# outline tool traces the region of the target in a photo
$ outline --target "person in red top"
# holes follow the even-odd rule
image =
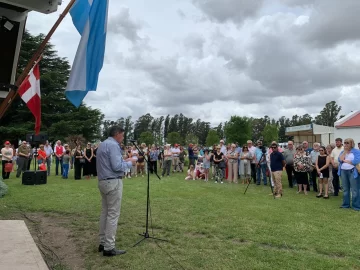
[[[63,175],[63,158],[62,160],[64,153],[65,155],[65,149],[61,144],[61,142],[62,141],[58,140],[54,149],[54,151],[56,159],[56,167],[55,172],[57,176],[58,174],[58,168],[60,163],[61,175]]]
[[[42,143],[39,147],[37,159],[38,160],[38,164],[40,167],[40,164],[44,164],[42,163],[46,164],[46,160],[47,156],[45,150],[44,151],[44,146]]]

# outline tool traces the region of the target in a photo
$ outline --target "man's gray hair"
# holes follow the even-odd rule
[[[124,133],[125,130],[122,127],[118,126],[112,126],[109,130],[109,136],[112,137],[113,137],[119,133]]]
[[[321,146],[320,143],[316,142],[314,142],[313,145],[313,147],[316,146],[320,147]]]

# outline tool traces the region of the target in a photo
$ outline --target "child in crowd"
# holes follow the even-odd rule
[[[70,151],[68,150],[67,149],[63,157],[63,174],[62,178],[64,179],[68,179],[68,175],[70,163],[71,156],[70,155]]]
[[[197,168],[196,174],[196,178],[199,179],[205,179],[205,171],[203,165],[203,163],[201,163]]]
[[[209,172],[211,164],[210,159],[211,161],[211,154],[210,154],[208,149],[205,149],[204,152],[203,164],[205,177],[205,182],[208,182],[209,176]]]
[[[195,172],[195,170],[193,165],[192,164],[187,172],[187,175],[185,179],[186,180],[195,180],[195,175],[196,177]]]

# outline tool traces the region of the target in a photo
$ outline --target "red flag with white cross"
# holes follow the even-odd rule
[[[40,82],[40,75],[39,64],[37,63],[33,68],[25,79],[19,87],[18,92],[20,96],[34,116],[35,118],[35,133],[39,135],[41,123],[41,105]]]

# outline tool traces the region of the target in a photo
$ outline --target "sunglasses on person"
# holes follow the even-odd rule
[[[278,149],[277,148],[276,146],[274,146],[270,148],[274,149]]]
[[[320,149],[319,152],[324,152],[324,150],[322,149]]]
[[[344,144],[350,144],[350,142],[346,141],[345,140]]]

